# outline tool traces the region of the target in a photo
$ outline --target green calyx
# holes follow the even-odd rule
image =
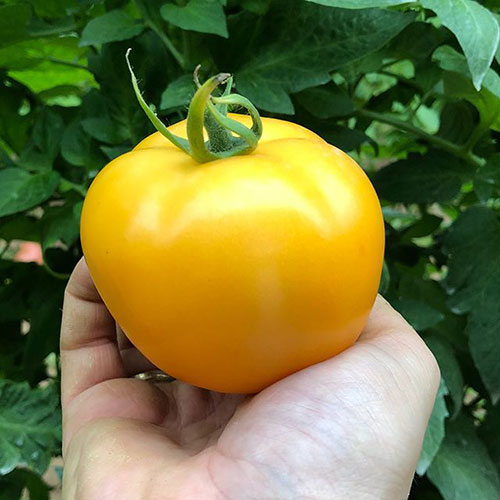
[[[131,49],[127,50],[126,57],[127,63],[131,76],[134,91],[140,105],[151,122],[160,133],[176,146],[191,156],[198,162],[203,163],[233,156],[248,154],[254,151],[262,134],[262,122],[255,106],[247,99],[240,95],[230,93],[232,85],[232,76],[226,73],[221,73],[210,78],[201,85],[198,80],[198,66],[195,71],[194,80],[198,88],[190,103],[187,120],[187,140],[172,134],[143,99],[134,73],[130,63],[129,56]],[[246,109],[252,118],[252,127],[248,128],[241,123],[228,117],[227,110],[231,107],[241,107]],[[226,89],[220,97],[211,96],[215,89],[222,84],[226,84]],[[204,137],[204,129],[208,136],[208,141]]]

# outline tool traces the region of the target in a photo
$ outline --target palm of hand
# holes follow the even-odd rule
[[[128,371],[115,342],[114,324],[92,288],[84,265],[79,265],[68,288],[62,337],[64,440],[65,465],[63,499],[219,499],[261,499],[406,498],[439,379],[435,362],[420,339],[385,302],[378,300],[367,327],[357,344],[338,356],[288,377],[254,396],[225,395],[196,388],[180,382],[154,384],[147,381],[124,377]],[[92,310],[92,333],[86,332],[86,341],[78,338],[78,320],[71,311],[72,301],[85,301]],[[78,380],[74,375],[90,364],[95,368],[87,379]],[[80,304],[78,316],[87,313]]]

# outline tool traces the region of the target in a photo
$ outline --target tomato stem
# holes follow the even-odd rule
[[[255,106],[247,99],[240,95],[230,93],[232,86],[232,78],[230,74],[221,73],[208,79],[205,83],[201,84],[198,77],[199,66],[195,69],[194,80],[198,88],[190,104],[187,119],[187,140],[172,134],[143,99],[134,73],[129,60],[130,48],[126,54],[127,64],[130,72],[134,91],[140,105],[151,122],[160,133],[180,149],[189,154],[197,161],[201,163],[212,161],[237,155],[248,154],[254,151],[262,134],[262,122]],[[232,119],[227,116],[227,111],[230,106],[241,107],[247,110],[252,118],[252,127],[248,128],[237,120]],[[213,97],[212,94],[217,87],[224,83],[228,83],[221,97]],[[208,142],[204,137],[204,130],[208,136]]]

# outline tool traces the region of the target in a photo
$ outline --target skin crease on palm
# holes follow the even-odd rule
[[[371,499],[398,500],[407,498],[440,378],[438,364],[419,336],[384,299],[378,297],[365,330],[355,345],[333,358],[295,373],[253,396],[225,395],[196,388],[178,381],[171,383],[153,383],[130,376],[151,368],[143,357],[123,338],[93,285],[84,260],[76,267],[66,290],[61,338],[64,472],[63,500],[219,500]]]

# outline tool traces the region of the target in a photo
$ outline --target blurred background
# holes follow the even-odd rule
[[[0,0],[0,500],[60,498],[61,463],[58,342],[63,291],[70,272],[80,256],[79,219],[83,198],[96,173],[113,158],[129,150],[153,130],[136,101],[125,62],[125,51],[132,46],[131,59],[146,99],[167,125],[183,119],[194,90],[192,71],[200,63],[202,79],[220,71],[233,72],[237,91],[252,100],[262,114],[299,122],[353,156],[370,176],[381,199],[386,223],[387,245],[381,291],[417,330],[432,349],[441,366],[442,382],[428,429],[411,494],[411,499],[500,500],[500,172],[500,54],[498,50],[500,1],[493,0]]]

